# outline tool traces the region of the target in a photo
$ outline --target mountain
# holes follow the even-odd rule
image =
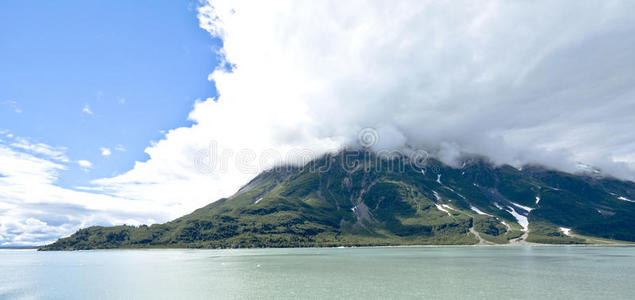
[[[152,248],[175,247],[210,248],[246,247],[299,247],[322,246],[500,244],[518,243],[576,244],[593,243],[613,243],[617,241],[635,241],[635,187],[635,183],[585,174],[576,175],[536,166],[524,166],[521,170],[508,165],[496,166],[484,158],[466,158],[460,168],[449,166],[430,158],[420,168],[406,157],[400,156],[384,160],[369,152],[343,151],[337,154],[326,155],[301,167],[280,167],[260,174],[231,197],[218,200],[187,215],[164,224],[84,228],[39,250],[67,250],[109,248]]]

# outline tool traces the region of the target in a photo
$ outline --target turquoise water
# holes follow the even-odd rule
[[[635,297],[635,248],[626,247],[413,247],[391,248],[302,249],[206,250],[118,250],[63,252],[37,252],[33,250],[0,250],[0,299],[271,299],[348,299],[443,298],[453,299],[502,298],[506,299],[535,298],[581,299],[585,298],[626,299]]]

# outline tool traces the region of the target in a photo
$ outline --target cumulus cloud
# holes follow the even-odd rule
[[[105,147],[101,147],[100,149],[102,157],[103,156],[110,156],[112,153],[110,149]]]
[[[184,211],[231,194],[261,167],[271,166],[240,151],[248,148],[257,154],[274,153],[268,161],[284,160],[293,149],[311,149],[313,154],[320,154],[353,143],[359,130],[368,127],[375,128],[380,136],[376,148],[397,149],[408,146],[425,148],[449,163],[467,152],[487,155],[496,162],[513,164],[540,163],[572,172],[581,161],[599,167],[607,173],[632,179],[635,125],[631,112],[635,109],[635,90],[631,84],[635,78],[635,22],[628,12],[634,8],[631,2],[579,3],[464,2],[460,4],[418,1],[394,3],[384,2],[254,2],[212,1],[199,9],[200,26],[224,41],[220,54],[226,61],[210,75],[220,94],[219,98],[198,102],[189,117],[196,125],[172,130],[145,151],[151,157],[124,175],[95,181],[118,196],[174,203]],[[234,159],[216,164],[216,170],[201,169],[196,158],[213,153]]]
[[[189,117],[196,125],[172,130],[146,150],[150,160],[139,162],[128,173],[94,182],[112,195],[133,199],[150,199],[174,206],[174,212],[182,213],[231,194],[257,172],[278,162],[318,155],[355,143],[359,130],[374,127],[378,135],[375,149],[424,148],[449,164],[465,153],[484,154],[496,162],[516,165],[539,163],[568,171],[575,171],[580,162],[600,167],[607,174],[633,179],[635,141],[635,86],[635,20],[629,12],[635,8],[632,2],[573,3],[569,2],[503,2],[356,1],[348,2],[309,1],[241,2],[220,0],[207,2],[199,10],[200,27],[224,42],[219,54],[224,62],[208,76],[216,85],[220,97],[197,102]]]
[[[67,169],[67,162],[44,156],[30,150],[30,148],[18,147],[7,141],[1,141],[0,149],[0,246],[38,245],[51,242],[60,237],[68,235],[80,228],[93,225],[108,225],[152,223],[166,215],[170,207],[160,207],[150,202],[129,200],[96,193],[59,187],[55,184],[61,172]],[[55,147],[42,144],[37,144],[47,149]]]
[[[82,111],[83,113],[88,115],[92,115],[93,113],[89,105],[87,104],[83,107]]]
[[[359,128],[374,127],[381,133],[379,144],[382,148],[399,148],[407,145],[431,150],[448,163],[463,153],[485,154],[498,163],[519,164],[537,162],[573,172],[579,161],[600,167],[609,174],[632,179],[635,132],[635,86],[635,20],[629,12],[635,7],[635,3],[616,1],[598,3],[542,2],[534,3],[491,1],[486,3],[469,1],[454,3],[419,1],[390,2],[376,1],[332,2],[236,3],[229,1],[211,1],[198,11],[202,28],[224,40],[223,55],[234,68],[232,73],[220,67],[211,75],[220,93],[218,103],[210,102],[191,113],[200,124],[211,122],[212,114],[202,107],[220,111],[222,102],[240,102],[243,111],[252,109],[280,115],[281,119],[259,123],[280,134],[275,143],[286,143],[285,139],[332,138],[351,142]],[[298,116],[302,117],[301,123],[287,122]]]
[[[82,168],[86,170],[90,169],[92,167],[92,163],[90,161],[84,160],[81,160],[77,161],[78,165]]]

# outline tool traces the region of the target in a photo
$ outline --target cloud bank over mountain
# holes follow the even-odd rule
[[[95,182],[119,197],[160,201],[191,209],[231,194],[242,184],[275,161],[293,160],[308,153],[318,155],[355,143],[361,128],[375,128],[379,137],[374,149],[423,148],[450,164],[465,152],[486,155],[496,162],[519,166],[528,163],[538,163],[567,171],[576,171],[580,163],[592,165],[611,175],[633,180],[635,164],[635,86],[635,20],[630,13],[635,7],[631,2],[574,3],[568,2],[451,2],[402,1],[396,4],[388,1],[323,2],[295,1],[268,3],[257,2],[211,1],[199,8],[200,26],[225,44],[219,54],[225,61],[209,77],[219,92],[219,97],[198,102],[189,117],[196,125],[170,131],[165,138],[146,150],[151,159],[138,163],[129,173]],[[201,165],[211,155],[214,161]]]
[[[597,166],[615,175],[626,177],[632,174],[635,133],[635,89],[632,84],[635,74],[635,20],[630,13],[634,4],[627,2],[583,3],[547,2],[540,3],[478,2],[445,3],[417,1],[394,4],[390,2],[308,3],[289,2],[279,5],[252,3],[240,5],[232,2],[210,1],[200,12],[201,27],[224,40],[223,53],[228,63],[235,66],[230,74],[221,68],[211,75],[221,93],[218,102],[241,102],[239,112],[226,111],[210,100],[192,113],[194,120],[211,128],[237,123],[246,124],[250,119],[236,116],[248,111],[279,116],[270,120],[260,117],[258,126],[278,132],[275,143],[280,144],[311,138],[351,141],[360,127],[375,127],[380,133],[380,147],[397,148],[407,145],[441,151],[440,156],[449,161],[462,152],[481,153],[500,163],[518,164],[536,162],[572,170],[579,161]],[[234,121],[215,118],[219,111],[231,116]]]

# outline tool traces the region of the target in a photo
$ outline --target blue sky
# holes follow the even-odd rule
[[[196,13],[197,1],[1,1],[0,7],[0,130],[8,130],[11,134],[53,146],[66,148],[66,154],[71,161],[88,160],[94,165],[86,172],[76,164],[68,164],[68,169],[60,174],[57,184],[68,187],[85,184],[95,178],[108,177],[131,169],[135,161],[143,161],[147,159],[144,149],[163,136],[162,130],[191,125],[187,118],[196,100],[215,96],[214,84],[206,79],[217,64],[216,52],[220,46],[220,40],[213,38],[199,27]],[[100,148],[110,148],[111,155],[103,156]]]

